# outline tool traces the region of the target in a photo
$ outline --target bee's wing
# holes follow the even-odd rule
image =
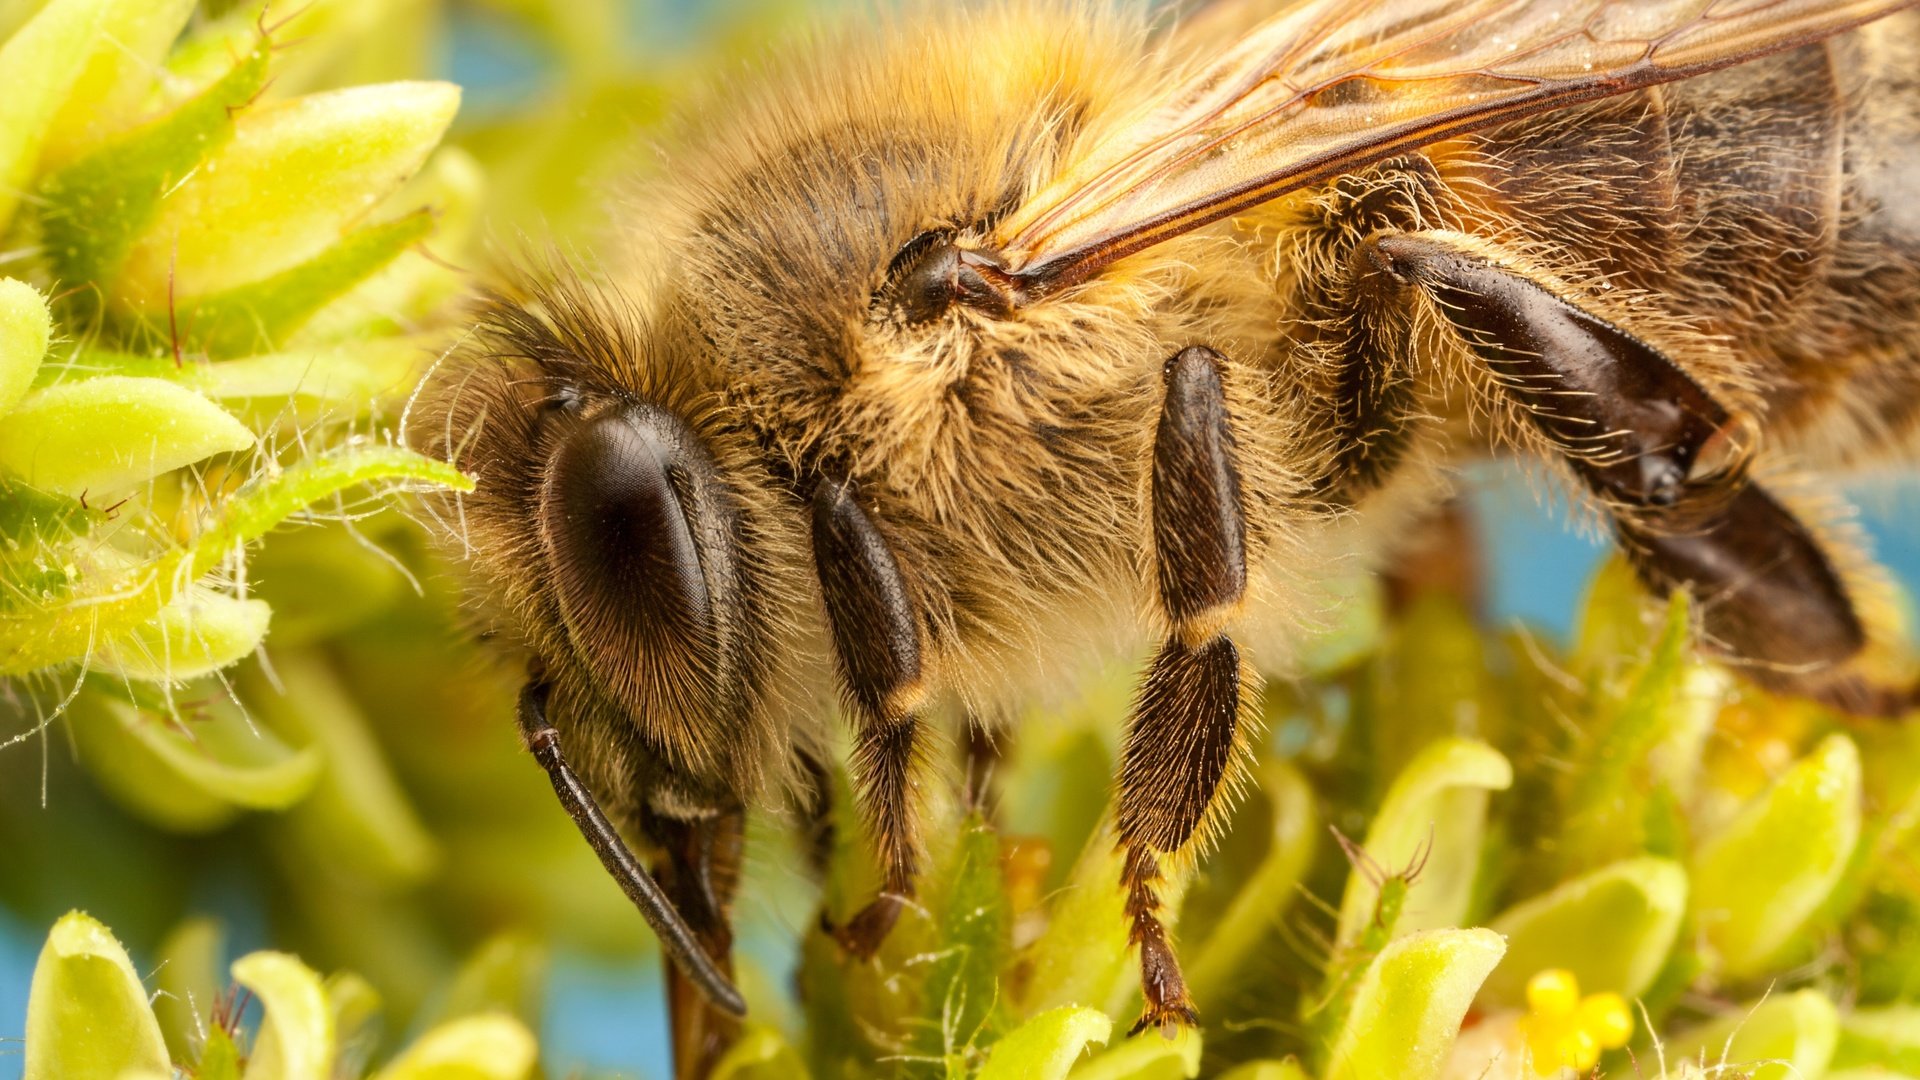
[[[997,227],[994,237],[1016,275],[1041,291],[1083,278],[1112,260],[1311,183],[1418,146],[1528,114],[1687,77],[1833,34],[1913,4],[1916,0],[1295,0],[1261,21],[1099,144]]]

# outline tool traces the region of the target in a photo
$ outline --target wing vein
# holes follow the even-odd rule
[[[1301,0],[1256,26],[1214,61],[1196,66],[1103,140],[1085,149],[1057,178],[1000,223],[993,238],[1033,297],[1079,281],[1115,259],[1335,174],[1439,141],[1547,110],[1680,79],[1811,42],[1914,5],[1920,0],[1586,0]]]

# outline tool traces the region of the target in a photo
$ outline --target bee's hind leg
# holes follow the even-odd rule
[[[1702,626],[1711,649],[1772,689],[1812,697],[1860,715],[1895,715],[1914,707],[1911,685],[1883,685],[1853,668],[1869,644],[1868,630],[1828,543],[1747,472],[1760,440],[1758,424],[1728,408],[1674,359],[1583,308],[1580,296],[1558,294],[1490,249],[1453,233],[1388,233],[1369,237],[1358,254],[1376,289],[1403,297],[1419,291],[1493,376],[1501,394],[1520,406],[1548,452],[1556,454],[1606,511],[1642,582],[1659,596],[1686,588],[1702,599]]]
[[[1224,357],[1197,346],[1178,353],[1165,367],[1165,398],[1153,448],[1150,512],[1158,604],[1169,633],[1150,663],[1129,719],[1118,778],[1116,829],[1125,858],[1123,873],[1132,943],[1139,946],[1145,1009],[1134,1031],[1196,1022],[1198,1018],[1158,911],[1163,859],[1185,850],[1205,826],[1220,797],[1221,782],[1240,750],[1252,686],[1226,625],[1246,592],[1246,527],[1239,468],[1226,400]]]

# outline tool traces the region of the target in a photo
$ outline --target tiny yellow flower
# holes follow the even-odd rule
[[[1602,1047],[1610,1049],[1625,1045],[1633,1033],[1634,1023],[1630,1008],[1622,996],[1613,992],[1603,992],[1583,998],[1579,1007],[1580,1022],[1583,1029],[1592,1033]]]
[[[1624,1046],[1633,1032],[1633,1020],[1626,1002],[1618,993],[1605,992],[1582,997],[1575,974],[1564,969],[1546,969],[1534,975],[1527,984],[1528,1015],[1519,1022],[1537,1076],[1556,1076],[1563,1068],[1585,1073],[1596,1066],[1603,1051]]]
[[[1526,992],[1530,1012],[1535,1016],[1548,1017],[1569,1017],[1575,1012],[1580,1000],[1577,980],[1573,973],[1564,969],[1548,969],[1535,974],[1529,981]]]

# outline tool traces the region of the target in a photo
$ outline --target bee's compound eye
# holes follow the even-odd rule
[[[657,407],[635,406],[589,419],[568,435],[550,462],[541,500],[541,531],[558,605],[575,650],[611,690],[644,690],[645,669],[706,652],[712,637],[713,605],[703,565],[699,524],[714,470],[702,446],[681,421]]]

